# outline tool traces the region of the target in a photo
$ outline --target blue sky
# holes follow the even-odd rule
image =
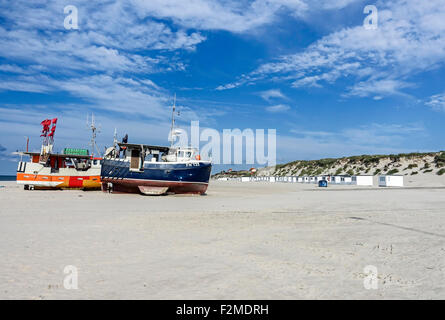
[[[31,137],[31,149],[39,149],[40,120],[50,117],[60,117],[55,147],[86,147],[90,137],[85,125],[87,113],[94,112],[102,128],[98,141],[101,146],[110,145],[115,127],[121,135],[128,133],[132,142],[167,144],[172,98],[176,92],[181,113],[179,124],[186,129],[191,120],[199,120],[201,127],[221,129],[270,128],[277,129],[277,162],[349,155],[443,150],[445,142],[445,8],[443,0],[420,1],[292,0],[221,1],[217,0],[37,1],[0,1],[0,174],[14,174],[17,159],[11,153],[26,146],[24,136]],[[363,28],[364,7],[369,4],[376,5],[379,14],[378,29],[370,30]],[[79,30],[66,30],[64,8],[67,4],[78,7]]]

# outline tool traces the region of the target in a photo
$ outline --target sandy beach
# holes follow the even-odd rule
[[[148,197],[138,195],[75,191],[25,191],[13,182],[0,183],[0,225],[0,299],[445,299],[445,177],[410,178],[405,188],[362,188],[350,186],[330,186],[325,190],[309,184],[251,183],[212,181],[206,196],[178,196]],[[64,269],[69,264],[78,269],[78,290],[64,289]],[[378,289],[364,289],[364,268],[370,265],[378,269]]]

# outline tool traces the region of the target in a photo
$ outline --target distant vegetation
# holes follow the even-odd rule
[[[435,156],[434,161],[436,165],[437,169],[438,168],[445,166],[445,152],[444,152],[440,153],[441,154]]]
[[[389,170],[387,173],[387,175],[393,175],[399,172],[399,170],[397,169],[391,169],[393,170]]]
[[[328,158],[317,160],[299,160],[284,164],[279,164],[275,167],[261,168],[253,175],[297,176],[339,175],[361,175],[370,174],[374,175],[385,174],[389,175],[398,174],[402,171],[406,175],[415,175],[421,173],[428,173],[432,172],[442,176],[445,172],[445,151],[439,152],[417,153],[407,153],[384,155],[365,155],[337,158]],[[222,172],[213,176],[217,178],[221,176],[228,177],[239,177],[252,175],[249,171],[234,171],[232,172]]]

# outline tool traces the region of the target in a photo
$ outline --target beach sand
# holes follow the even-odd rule
[[[206,196],[173,196],[151,197],[128,194],[107,194],[99,192],[65,191],[25,191],[11,182],[0,182],[6,188],[0,188],[0,299],[445,299],[445,177],[430,179],[410,177],[406,188],[373,188],[346,186],[330,186],[326,190],[307,184],[217,182],[212,181]],[[64,289],[64,267],[74,265],[78,271],[78,290]],[[364,268],[369,265],[377,267],[378,289],[364,289]]]

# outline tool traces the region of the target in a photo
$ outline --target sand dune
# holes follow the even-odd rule
[[[0,246],[0,299],[124,299],[128,298],[145,299],[379,299],[445,299],[445,178],[434,182],[430,189],[428,181],[407,181],[409,188],[397,189],[361,188],[340,186],[320,189],[313,185],[218,182],[212,182],[206,196],[183,196],[149,197],[76,191],[25,191],[9,182],[0,183],[7,188],[0,188],[0,232],[2,239]],[[67,264],[78,268],[78,290],[64,289],[64,268]],[[364,266],[373,265],[378,269],[378,290],[364,288]]]

